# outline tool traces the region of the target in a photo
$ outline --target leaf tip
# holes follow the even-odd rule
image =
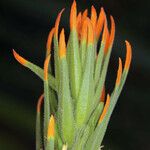
[[[48,129],[47,138],[50,139],[50,138],[54,138],[55,130],[55,123],[54,116],[52,114],[49,121]]]
[[[129,69],[132,57],[132,48],[129,42],[127,40],[125,41],[126,45],[126,57],[124,69],[127,70]]]
[[[27,60],[26,60],[22,57],[13,49],[13,54],[16,60],[21,64],[25,66],[27,62]]]
[[[64,28],[63,28],[60,34],[59,45],[59,54],[60,58],[64,58],[62,57],[66,56],[66,48],[65,37]]]

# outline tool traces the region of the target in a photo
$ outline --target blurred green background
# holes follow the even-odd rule
[[[36,105],[37,100],[43,90],[43,82],[31,72],[17,63],[12,54],[12,48],[16,49],[18,53],[34,63],[42,67],[44,61],[46,40],[50,29],[54,24],[55,19],[59,11],[64,7],[66,8],[61,21],[61,27],[65,27],[67,35],[69,31],[69,12],[72,0],[0,0],[0,150],[31,150],[35,149],[35,127]],[[77,0],[78,6],[78,10],[82,10],[88,7],[90,13],[90,6],[93,4],[99,12],[101,6],[103,6],[109,18],[110,13],[114,16],[116,24],[116,36],[108,73],[106,85],[108,93],[110,92],[114,85],[118,63],[118,55],[125,59],[125,47],[124,40],[127,39],[131,42],[133,49],[133,58],[130,72],[126,83],[118,102],[112,117],[103,143],[105,145],[104,150],[150,150],[150,100],[149,96],[150,90],[150,48],[150,27],[149,29],[150,21],[150,0],[94,0]]]

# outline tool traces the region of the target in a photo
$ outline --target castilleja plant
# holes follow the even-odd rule
[[[131,47],[128,41],[125,41],[126,47],[126,61],[122,70],[122,61],[120,57],[117,75],[114,89],[112,93],[107,95],[105,101],[105,81],[115,33],[115,25],[113,17],[110,15],[111,28],[109,32],[108,28],[106,15],[102,7],[98,17],[94,6],[91,7],[91,14],[89,18],[87,9],[82,13],[80,12],[77,16],[76,2],[74,1],[71,8],[70,19],[70,34],[66,45],[64,29],[62,29],[59,38],[58,35],[58,31],[60,19],[64,9],[59,13],[54,27],[49,34],[46,49],[46,58],[44,64],[44,70],[23,58],[13,50],[13,54],[17,61],[34,72],[36,74],[44,81],[44,94],[42,94],[38,101],[37,107],[36,130],[36,150],[96,150],[101,149],[102,142],[109,120],[125,82],[131,62]],[[44,104],[44,119],[41,119],[41,111],[42,101]],[[54,63],[50,62],[52,48],[54,53]],[[54,47],[50,48],[53,41]],[[101,40],[100,47],[97,45]]]

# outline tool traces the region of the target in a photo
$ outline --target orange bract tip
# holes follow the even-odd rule
[[[87,31],[88,23],[87,19],[85,19],[82,26],[81,36],[81,40],[86,40],[87,38]]]
[[[77,17],[77,31],[80,38],[81,35],[81,23],[82,15],[80,11]]]
[[[55,28],[52,28],[52,29],[49,33],[46,46],[47,51],[47,55],[50,54],[51,48],[52,39],[55,31]]]
[[[129,69],[132,57],[132,49],[130,43],[127,41],[125,41],[126,45],[126,56],[125,67],[124,67],[127,71]]]
[[[102,30],[104,23],[104,22],[106,18],[105,12],[103,8],[102,7],[97,21],[96,28],[96,38],[98,39]]]
[[[96,10],[94,6],[92,6],[91,9],[91,21],[94,29],[95,31],[95,27],[97,22],[97,14]]]
[[[76,29],[76,20],[77,10],[76,5],[76,1],[74,0],[72,6],[71,7],[70,20],[70,27],[71,31],[72,29]]]
[[[120,83],[122,74],[122,61],[120,57],[119,58],[119,63],[117,75],[116,81],[116,85],[117,87]]]
[[[27,62],[27,60],[22,57],[13,49],[13,54],[16,60],[21,64],[25,66]]]
[[[86,9],[83,13],[82,18],[83,22],[85,18],[86,19],[88,15],[88,9]]]
[[[99,120],[98,124],[100,124],[103,120],[108,110],[110,103],[110,97],[108,93],[107,95],[106,104],[105,105],[102,113]]]
[[[94,42],[94,34],[92,24],[89,18],[88,20],[88,44],[90,44]]]
[[[60,34],[59,45],[59,55],[61,59],[63,57],[66,56],[66,49],[65,36],[64,30],[63,28]]]
[[[88,14],[88,10],[87,9],[83,12],[82,17],[81,24],[82,26],[84,22],[87,18]]]
[[[59,25],[61,17],[62,14],[65,9],[62,9],[60,13],[58,14],[55,24],[55,35],[58,40],[58,33]]]
[[[54,138],[55,130],[55,123],[54,116],[52,114],[49,121],[48,129],[47,138],[50,139],[50,138]]]
[[[110,16],[111,24],[110,38],[109,41],[109,46],[113,46],[112,45],[114,41],[115,33],[115,24],[114,20],[112,16]]]
[[[100,99],[101,102],[104,102],[105,98],[105,87],[103,87],[102,93]]]
[[[48,80],[48,68],[51,55],[49,54],[46,59],[44,63],[44,80]]]
[[[102,43],[106,43],[106,41],[108,37],[109,31],[108,32],[107,20],[106,21],[105,19],[104,26],[102,37]]]
[[[40,113],[42,103],[44,99],[44,94],[43,94],[39,97],[37,105],[37,112]]]
[[[102,43],[105,44],[104,51],[105,56],[106,55],[108,51],[109,45],[109,35],[110,37],[107,24],[107,20],[105,20],[104,27],[104,29],[102,37]]]

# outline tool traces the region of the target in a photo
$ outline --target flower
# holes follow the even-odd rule
[[[122,60],[119,56],[119,63],[115,85],[113,92],[107,95],[106,101],[105,98],[105,81],[115,35],[115,23],[113,17],[110,16],[111,27],[109,31],[108,26],[108,21],[104,10],[102,7],[98,15],[93,5],[91,8],[91,14],[89,18],[87,8],[82,14],[81,12],[77,13],[76,1],[74,0],[71,8],[70,19],[70,33],[68,41],[66,43],[65,34],[65,29],[63,28],[59,34],[59,23],[64,9],[59,13],[54,26],[48,36],[46,47],[46,57],[43,69],[30,62],[23,58],[13,50],[13,54],[17,61],[34,72],[36,74],[44,81],[44,95],[39,99],[37,109],[37,127],[36,131],[37,137],[37,148],[44,148],[48,150],[61,149],[65,149],[74,147],[74,149],[80,149],[84,148],[86,150],[96,149],[100,148],[109,120],[120,94],[126,79],[130,66],[132,55],[132,50],[129,42],[125,40],[126,48],[126,58],[124,66],[122,64]],[[40,117],[41,103],[44,96],[44,106],[43,135],[43,139],[40,133],[41,131],[41,121]],[[52,65],[50,59],[52,50],[54,50],[54,74],[51,70]],[[52,43],[53,41],[54,48],[52,48]],[[98,42],[100,42],[100,46],[98,46]],[[38,141],[42,138],[42,142]]]

